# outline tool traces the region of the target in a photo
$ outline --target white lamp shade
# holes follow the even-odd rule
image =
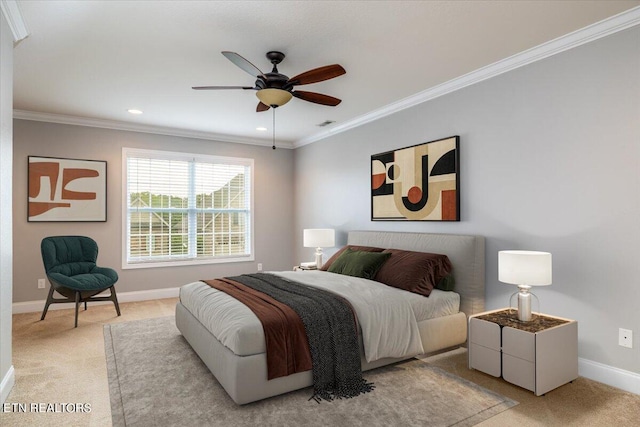
[[[303,247],[319,247],[324,248],[331,247],[335,246],[335,230],[331,229],[303,229]]]
[[[551,285],[552,281],[552,254],[547,252],[527,251],[509,250],[507,251],[499,251],[498,257],[499,271],[499,281],[505,283],[526,286],[538,286]]]

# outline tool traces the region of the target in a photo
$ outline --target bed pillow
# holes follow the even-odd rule
[[[342,253],[331,265],[328,270],[330,272],[369,279],[373,279],[380,268],[391,255],[390,253],[363,251],[355,251],[350,248],[346,248]]]
[[[455,285],[455,280],[453,275],[449,274],[441,279],[436,285],[435,288],[444,291],[454,291]]]
[[[428,297],[433,289],[439,282],[451,272],[452,266],[446,255],[409,251],[394,249],[387,249],[382,253],[389,253],[390,257],[382,266],[376,275],[375,280],[396,288],[405,290]]]
[[[378,252],[382,252],[385,250],[382,248],[364,246],[348,245],[341,249],[333,255],[324,263],[320,269],[327,272],[329,268],[338,257],[348,248],[354,251]]]

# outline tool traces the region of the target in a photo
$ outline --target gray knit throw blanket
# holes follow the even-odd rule
[[[312,371],[314,391],[312,398],[318,403],[322,400],[331,401],[336,398],[350,398],[373,390],[374,385],[362,378],[361,363],[356,325],[353,312],[349,303],[341,297],[327,291],[287,280],[271,274],[259,273],[227,278],[264,293],[278,301],[289,305],[300,317],[304,325],[308,339],[312,361]]]

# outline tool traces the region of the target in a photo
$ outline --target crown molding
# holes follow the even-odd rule
[[[504,59],[418,93],[365,114],[326,130],[294,142],[293,147],[297,148],[355,128],[458,90],[557,54],[640,24],[640,6],[638,6],[573,32]]]
[[[17,0],[0,0],[0,8],[7,21],[13,35],[14,43],[17,43],[27,37],[29,34],[18,4]]]
[[[120,121],[48,113],[44,113],[21,110],[13,110],[13,118],[16,119],[82,126],[108,129],[129,131],[197,139],[271,147],[273,143],[270,141],[233,136],[199,131],[176,128],[142,124]],[[293,149],[293,143],[286,141],[281,141],[276,144],[277,148]]]

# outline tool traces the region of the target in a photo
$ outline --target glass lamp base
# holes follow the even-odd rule
[[[519,291],[511,295],[510,302],[510,307],[513,308],[513,297],[517,295],[518,298],[517,303],[517,317],[520,322],[529,322],[533,320],[535,316],[532,312],[532,298],[535,298],[538,302],[538,312],[539,310],[539,301],[536,295],[530,292],[530,286],[519,286]]]
[[[319,269],[322,267],[323,255],[323,253],[322,248],[318,248],[320,247],[316,248],[315,257],[316,264],[316,268]]]
[[[521,289],[518,293],[518,319],[523,322],[527,322],[532,320],[531,303],[531,294],[528,290],[524,291]]]

